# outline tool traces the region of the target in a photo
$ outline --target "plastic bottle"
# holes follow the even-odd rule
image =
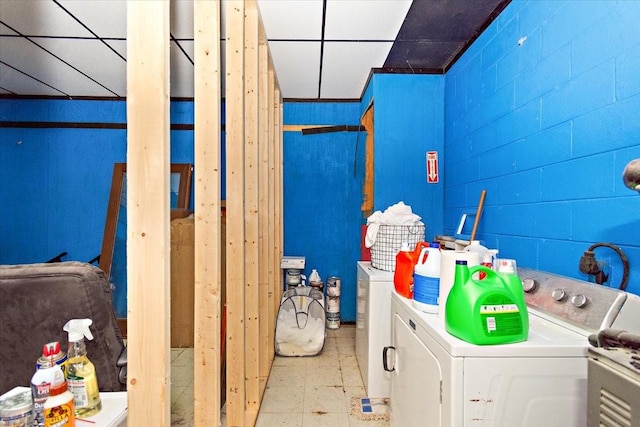
[[[44,414],[44,406],[49,396],[50,388],[51,384],[54,380],[54,376],[57,365],[61,370],[63,369],[55,362],[62,359],[61,355],[60,342],[51,342],[44,345],[41,356],[36,363],[38,367],[31,379],[31,392],[34,404],[34,417],[35,421],[34,425],[41,427],[45,425]],[[64,359],[66,362],[66,355]]]
[[[309,286],[311,286],[320,290],[322,290],[323,286],[323,283],[319,274],[316,269],[312,269],[312,271],[309,277]]]
[[[421,252],[414,269],[413,306],[422,311],[429,313],[438,313],[440,272],[441,260],[441,255],[438,243],[432,243],[429,248],[424,248]]]
[[[43,411],[45,423],[45,427],[75,427],[74,395],[68,389],[64,374],[60,366],[53,364],[54,377],[49,390],[49,396],[45,402]]]
[[[466,261],[457,261],[454,283],[446,303],[445,320],[445,328],[448,333],[462,340],[479,345],[512,343],[527,340],[529,327],[528,313],[523,294],[519,294],[512,291],[513,287],[510,283],[513,278],[480,265],[467,269]],[[478,272],[486,272],[486,277],[482,281],[473,277]]]
[[[396,256],[396,267],[394,273],[394,288],[398,294],[406,298],[413,298],[413,274],[416,261],[413,250],[410,247],[408,243],[403,243],[400,250]]]
[[[502,274],[512,292],[517,296],[525,299],[522,281],[517,273],[517,265],[515,260],[503,258],[504,259],[495,259],[494,266],[494,270]],[[525,326],[528,328],[528,315],[527,317]]]
[[[489,259],[489,265],[487,265],[485,260],[488,259],[488,253],[489,249],[479,243],[481,242],[477,240],[472,240],[469,245],[464,248],[464,251],[469,252],[474,252],[478,254],[479,260],[480,265],[484,265],[492,269],[492,261],[493,260]],[[479,279],[483,279],[487,275],[483,272],[480,272],[478,276]]]
[[[94,364],[88,359],[84,338],[91,340],[94,338],[90,331],[89,327],[92,323],[92,319],[72,319],[65,324],[63,329],[68,332],[69,339],[67,375],[68,387],[74,396],[75,410],[75,415],[79,417],[87,417],[95,414],[100,411],[102,407],[95,368]]]

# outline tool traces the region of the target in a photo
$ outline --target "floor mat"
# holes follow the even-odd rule
[[[352,397],[351,402],[351,413],[359,419],[364,421],[373,420],[378,420],[389,421],[389,398],[368,398]]]

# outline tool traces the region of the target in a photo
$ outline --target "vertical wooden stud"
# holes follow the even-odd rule
[[[170,316],[169,305],[170,297],[169,158],[170,121],[169,116],[170,91],[169,84],[169,2],[154,2],[139,1],[127,3],[127,189],[128,371],[128,424],[135,426],[170,426]]]
[[[244,174],[245,196],[244,212],[245,222],[245,364],[245,395],[246,425],[254,425],[257,418],[260,401],[259,378],[259,266],[259,255],[258,246],[259,234],[258,211],[258,74],[258,31],[259,15],[257,3],[253,0],[246,0],[245,4],[244,47],[244,121],[245,131],[244,140],[245,150]]]
[[[194,0],[194,147],[195,169],[194,174],[195,242],[194,272],[195,282],[194,321],[195,325],[194,354],[194,425],[218,427],[220,423],[221,383],[221,272],[223,267],[221,263],[221,181],[220,170],[221,160],[220,145],[221,141],[220,110],[221,101],[220,82],[220,0]]]
[[[272,297],[273,293],[269,286],[269,272],[271,268],[269,261],[269,251],[270,237],[268,208],[269,174],[269,142],[268,109],[269,105],[268,92],[268,49],[266,36],[261,24],[259,35],[258,69],[259,73],[258,96],[259,161],[258,165],[259,187],[259,256],[260,260],[259,277],[260,351],[259,369],[260,393],[264,392],[271,364],[274,347],[269,344],[269,335],[273,330],[274,322],[270,321],[273,311],[268,309],[273,303]]]
[[[245,214],[244,203],[245,197],[244,174],[245,162],[244,145],[244,27],[245,3],[241,0],[227,0],[225,4],[226,16],[226,54],[225,58],[226,92],[226,181],[227,231],[226,246],[227,352],[227,389],[226,398],[228,427],[241,427],[245,425],[245,302],[245,277],[244,270],[245,248],[244,241]]]
[[[275,145],[276,143],[274,119],[275,121],[275,75],[272,62],[269,62],[267,73],[268,87],[267,101],[268,127],[268,172],[269,176],[268,195],[268,228],[269,232],[268,247],[269,258],[268,262],[270,270],[269,275],[270,290],[269,319],[270,324],[269,326],[271,333],[268,344],[271,349],[275,349],[275,321],[278,311],[281,295],[280,291],[283,286],[283,279],[280,268],[280,261],[277,251],[277,243],[275,239],[276,221],[275,213],[276,211],[276,165]],[[275,356],[275,355],[270,356],[270,363]]]

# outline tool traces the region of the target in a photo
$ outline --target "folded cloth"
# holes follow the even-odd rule
[[[411,225],[422,224],[421,217],[413,213],[410,206],[406,205],[401,201],[387,208],[384,212],[376,211],[367,218],[367,232],[365,236],[365,247],[370,248],[375,242],[380,225]]]

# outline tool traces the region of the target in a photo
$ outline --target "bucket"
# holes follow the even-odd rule
[[[529,324],[528,313],[523,294],[516,291],[517,276],[502,274],[480,265],[468,269],[466,260],[456,261],[454,284],[446,301],[445,320],[445,328],[451,335],[468,342],[479,345],[505,344],[525,341],[528,336]],[[478,271],[486,274],[485,278],[480,280],[473,277]]]

